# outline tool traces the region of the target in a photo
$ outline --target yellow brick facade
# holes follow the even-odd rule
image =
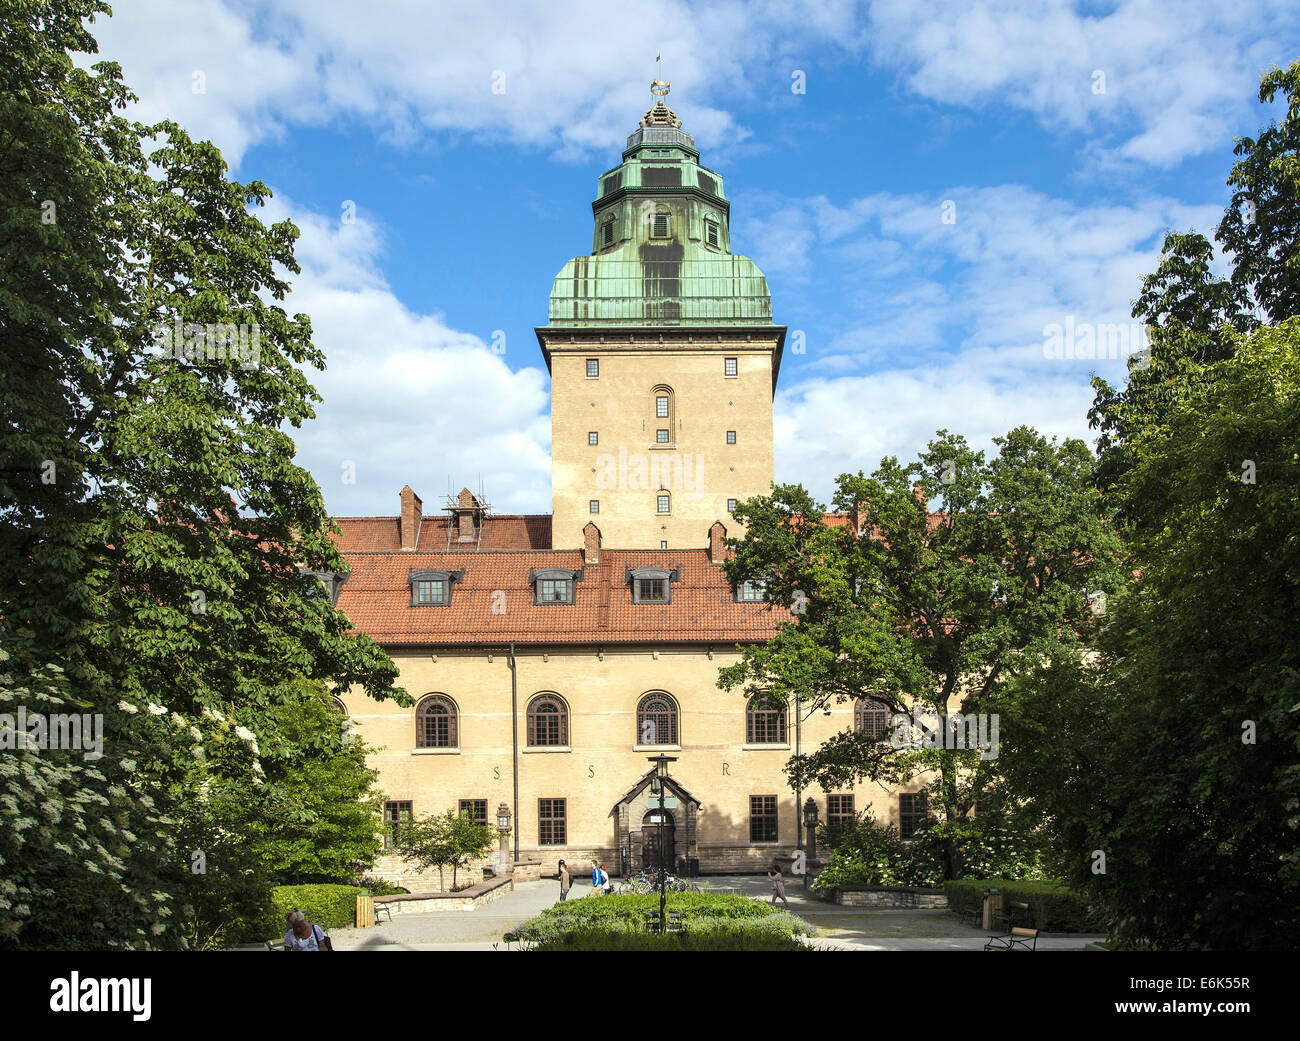
[[[581,548],[583,527],[591,520],[601,529],[604,546],[612,548],[696,547],[713,521],[721,521],[733,535],[741,530],[728,511],[728,501],[770,493],[774,470],[772,400],[777,337],[764,341],[720,334],[703,341],[664,344],[633,336],[598,339],[571,337],[548,341],[552,362],[552,460],[553,544],[556,549]],[[656,415],[659,397],[669,398],[669,417]],[[670,513],[660,514],[658,498],[668,493]],[[735,359],[736,376],[726,376],[727,359]],[[596,361],[599,375],[588,377],[588,360]],[[658,442],[659,430],[668,430],[668,443]],[[599,502],[599,514],[591,513],[591,501]],[[727,431],[735,432],[735,444],[728,444]]]
[[[792,714],[785,744],[747,746],[743,696],[716,687],[718,669],[739,659],[734,649],[681,646],[647,646],[615,649],[516,650],[518,755],[513,754],[511,722],[511,673],[508,652],[462,651],[395,655],[404,687],[417,699],[436,692],[452,699],[459,711],[458,741],[455,749],[416,749],[415,710],[352,695],[344,700],[366,743],[377,746],[372,761],[389,800],[409,800],[417,817],[457,808],[461,799],[486,799],[492,820],[501,801],[513,805],[516,762],[519,786],[518,845],[523,860],[541,859],[543,872],[552,872],[559,857],[585,871],[594,856],[617,875],[621,858],[612,810],[651,766],[646,757],[662,753],[676,757],[671,776],[700,801],[695,849],[683,846],[684,806],[673,812],[677,857],[698,857],[703,872],[762,871],[776,855],[794,853],[800,821],[783,767],[794,751],[795,733]],[[561,749],[529,749],[525,713],[532,698],[541,693],[558,693],[569,709],[569,744]],[[679,740],[674,746],[640,746],[636,710],[645,693],[668,692],[678,706]],[[801,743],[805,750],[852,724],[852,705],[838,705],[827,715],[818,710],[802,723]],[[565,798],[567,842],[548,846],[538,842],[538,799]],[[778,841],[750,843],[750,796],[777,796]],[[897,821],[897,796],[878,784],[836,791],[855,794],[855,810],[872,809],[879,820]],[[641,867],[640,822],[649,808],[644,791],[629,807],[633,863]],[[410,883],[412,877],[390,859],[381,873]],[[802,794],[814,798],[824,819],[827,793],[816,787]]]

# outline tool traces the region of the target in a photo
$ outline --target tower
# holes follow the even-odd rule
[[[730,209],[720,176],[700,164],[694,140],[665,102],[669,84],[654,81],[655,102],[628,139],[620,165],[599,177],[591,254],[570,259],[553,282],[548,324],[535,330],[552,379],[553,548],[580,549],[588,521],[600,528],[603,545],[614,548],[675,549],[704,545],[715,520],[739,534],[729,512],[730,502],[769,492],[774,474],[772,405],[786,328],[773,324],[767,282],[752,260],[730,253]]]

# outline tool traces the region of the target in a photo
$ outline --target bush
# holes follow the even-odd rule
[[[993,878],[989,879],[966,879],[946,882],[943,886],[948,902],[949,910],[962,915],[978,915],[981,911],[984,891],[997,888],[1005,902],[1021,902],[1029,904],[1029,915],[1034,926],[1046,932],[1105,932],[1105,924],[1097,913],[1093,911],[1082,897],[1058,882],[1047,880],[1019,881]]]
[[[310,921],[327,929],[352,927],[355,923],[356,909],[356,897],[364,891],[356,886],[329,884],[303,885],[273,887],[271,891],[271,906],[261,924],[257,935],[246,938],[251,940],[282,936],[287,930],[285,918],[291,910],[301,910]]]
[[[355,884],[361,889],[376,897],[396,895],[410,893],[408,889],[395,885],[384,880],[365,876],[358,880]]]
[[[644,932],[613,932],[606,930],[581,930],[546,938],[530,948],[536,951],[718,951],[761,950],[765,951],[808,950],[812,949],[792,936],[740,926],[733,926],[728,929],[705,932],[690,931],[684,934],[661,934]]]
[[[962,876],[1038,879],[1043,878],[1041,841],[1033,832],[1000,814],[947,823],[934,823],[918,832],[909,842],[901,839],[892,825],[878,823],[865,812],[850,825],[841,827],[834,835],[836,845],[826,868],[813,883],[813,889],[826,890],[843,885],[938,886],[946,880],[945,856],[949,842],[956,848]]]
[[[732,943],[761,944],[773,937],[789,939],[795,936],[810,935],[815,931],[806,922],[784,910],[742,896],[688,893],[671,895],[667,910],[680,913],[687,928],[691,943],[705,943],[704,937],[712,936],[721,944]],[[607,937],[650,935],[644,932],[646,916],[660,907],[657,894],[623,894],[561,902],[506,934],[506,940],[522,940],[545,944],[559,943],[567,950],[568,937],[584,943],[597,934]],[[720,947],[716,949],[779,949],[773,948]],[[637,942],[612,938],[610,942]]]
[[[864,811],[851,825],[843,826],[835,833],[836,846],[826,867],[812,884],[813,889],[827,890],[840,885],[931,886],[940,884],[943,878],[942,858],[933,846],[919,847],[900,838],[894,827],[880,823]]]

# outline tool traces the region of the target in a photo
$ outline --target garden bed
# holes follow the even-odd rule
[[[790,912],[745,897],[720,894],[671,894],[666,907],[680,916],[683,932],[660,935],[646,930],[646,918],[660,908],[658,894],[623,894],[561,902],[507,932],[505,940],[522,942],[534,950],[808,950],[799,938],[814,935],[814,928]]]

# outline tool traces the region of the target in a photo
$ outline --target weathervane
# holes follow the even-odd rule
[[[662,65],[661,61],[662,55],[660,53],[656,55],[657,71],[657,78],[652,81],[651,88],[651,93],[655,96],[657,105],[664,106],[664,98],[670,93],[670,83],[662,78]]]

